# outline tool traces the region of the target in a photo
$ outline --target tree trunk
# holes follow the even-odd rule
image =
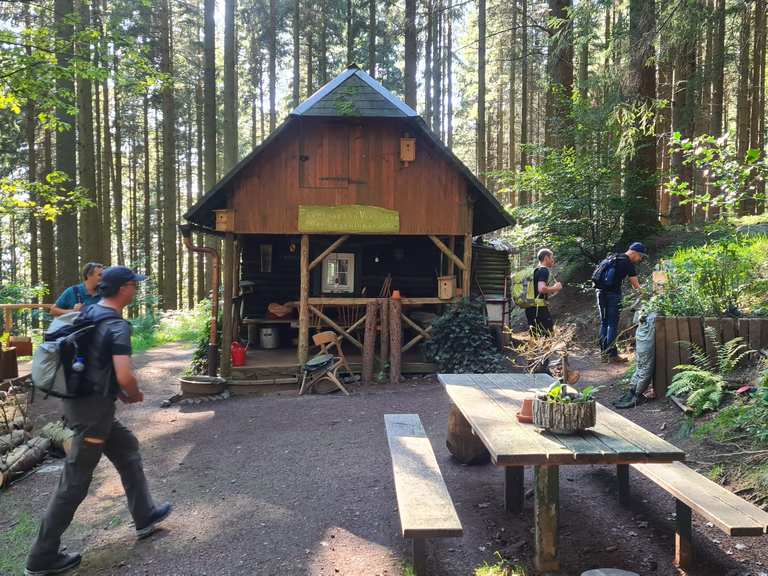
[[[478,85],[477,108],[476,147],[476,153],[477,175],[485,183],[486,175],[486,101],[485,103],[486,94],[486,0],[478,0]]]
[[[55,258],[56,252],[54,242],[54,230],[53,223],[47,219],[40,220],[40,270],[42,283],[47,287],[48,291],[43,298],[43,303],[51,303],[55,300],[54,295],[54,288],[56,280]],[[44,160],[42,180],[52,171],[52,138],[50,129],[46,129],[44,133],[43,148]]]
[[[320,0],[320,26],[319,65],[319,85],[324,86],[328,81],[328,61],[327,48],[328,28],[327,9],[328,7],[327,0]]]
[[[528,102],[529,96],[528,83],[529,71],[528,40],[528,0],[521,0],[521,36],[522,40],[521,45],[522,58],[521,71],[521,116],[520,121],[521,125],[520,130],[520,171],[524,170],[528,163],[526,147],[528,143],[528,119],[529,109]],[[518,202],[518,206],[524,206],[528,204],[527,194],[522,189],[519,193]]]
[[[299,105],[300,97],[300,51],[301,47],[300,40],[300,28],[301,24],[300,13],[300,0],[294,0],[292,29],[293,51],[293,55],[292,102],[293,109]]]
[[[714,0],[715,5],[714,12],[715,23],[713,29],[712,81],[712,90],[711,109],[709,133],[719,137],[723,132],[724,79],[725,75],[725,0]]]
[[[518,56],[517,45],[517,39],[518,13],[517,0],[513,0],[511,6],[511,28],[510,37],[509,92],[510,96],[509,103],[509,156],[508,163],[510,172],[513,178],[516,170],[517,151],[516,148],[516,134],[517,88],[517,60]],[[509,203],[515,203],[511,192],[505,200]]]
[[[306,33],[306,98],[308,98],[315,92],[314,85],[314,37],[312,27],[311,29],[311,23],[307,25]]]
[[[268,72],[269,76],[269,129],[270,133],[274,131],[276,127],[276,71],[277,49],[277,0],[269,0],[269,15],[270,19],[269,32],[269,68]]]
[[[442,54],[441,41],[442,19],[443,9],[442,0],[437,0],[436,6],[437,10],[433,18],[433,48],[432,52],[433,56],[432,75],[432,130],[439,136],[442,130],[441,123],[441,108],[442,88],[441,84],[442,76]]]
[[[196,132],[197,186],[197,201],[201,198],[204,192],[203,141],[203,94],[202,83],[199,79],[196,84],[196,121],[197,127]],[[206,298],[206,276],[205,272],[206,266],[205,254],[196,254],[196,292],[197,296],[196,301],[199,302]],[[201,242],[202,238],[198,234],[197,241],[198,246]]]
[[[193,203],[192,188],[193,178],[192,151],[194,147],[193,138],[193,128],[194,120],[192,107],[190,106],[188,115],[187,130],[187,141],[185,157],[186,161],[186,209],[189,210]],[[191,250],[187,250],[187,268],[186,273],[188,308],[193,309],[195,302],[194,263],[194,255]],[[180,250],[180,254],[184,252]]]
[[[175,137],[176,119],[173,82],[165,82],[161,89],[162,95],[163,122],[162,126],[163,144],[163,198],[162,209],[163,283],[163,309],[168,310],[177,309],[177,276],[176,263],[177,253],[175,215],[177,191],[176,186],[176,141]],[[161,28],[160,61],[161,71],[172,79],[174,72],[170,41],[171,43],[172,11],[168,0],[160,0],[160,22]]]
[[[237,81],[236,77],[237,57],[235,21],[236,0],[225,0],[224,65],[224,89],[223,100],[224,122],[224,145],[223,172],[227,174],[238,161],[238,122]]]
[[[150,148],[149,125],[149,96],[146,91],[143,98],[143,147],[144,151],[143,168],[143,245],[144,267],[145,273],[148,277],[152,275],[151,241],[150,232],[151,220],[150,197]]]
[[[556,23],[548,27],[549,45],[547,68],[549,80],[547,93],[545,123],[545,145],[558,148],[570,142],[570,132],[568,128],[570,122],[570,105],[573,87],[573,33],[569,18],[569,14],[572,8],[572,0],[549,0],[549,18]]]
[[[368,45],[368,67],[369,75],[375,78],[376,74],[376,40],[377,30],[376,7],[376,0],[369,0],[369,22]]]
[[[652,133],[645,135],[638,135],[635,140],[634,152],[627,162],[625,181],[625,188],[628,204],[625,220],[627,233],[644,237],[655,228],[658,221],[658,209],[656,201],[656,136]],[[630,5],[630,42],[633,48],[630,54],[630,70],[628,80],[628,90],[636,106],[651,107],[656,97],[656,84],[655,53],[653,42],[655,34],[655,0],[631,0]],[[639,132],[642,127],[637,124],[636,128]]]
[[[115,140],[114,167],[114,183],[113,187],[115,218],[115,224],[117,247],[117,260],[119,265],[125,265],[125,254],[123,224],[123,184],[122,180],[123,176],[122,145],[122,126],[121,111],[122,103],[119,98],[119,94],[118,85],[114,86],[114,118]],[[118,58],[116,53],[113,60],[114,70],[115,77],[118,73]]]
[[[415,110],[417,106],[417,83],[416,79],[418,51],[417,46],[416,15],[416,0],[405,0],[405,77],[404,81],[405,85],[405,103]]]
[[[204,112],[203,116],[204,130],[205,162],[205,191],[213,188],[217,181],[217,151],[216,142],[217,138],[216,113],[215,42],[216,33],[214,21],[216,0],[204,0],[204,69],[203,92]]]
[[[663,56],[658,63],[658,75],[657,96],[658,100],[665,102],[664,106],[659,109],[656,122],[656,132],[659,138],[657,161],[662,177],[658,193],[659,210],[662,224],[668,224],[669,214],[669,194],[665,185],[668,179],[670,172],[669,138],[672,122],[671,112],[673,68],[668,56]],[[660,49],[660,54],[670,54],[669,47],[665,45],[664,49]],[[660,42],[664,42],[663,37]]]
[[[750,123],[750,148],[758,150],[760,159],[766,154],[763,148],[764,136],[763,128],[765,111],[765,63],[766,41],[766,0],[755,0],[755,29],[753,51],[752,74],[751,114]],[[754,213],[762,213],[764,202],[758,199],[764,190],[765,185],[763,179],[754,183],[755,189],[755,196],[748,199],[748,203],[754,205],[753,209]]]
[[[28,158],[27,165],[27,178],[30,183],[38,181],[37,174],[38,170],[36,138],[36,103],[32,100],[28,100],[25,112],[25,132]],[[28,222],[30,237],[29,253],[30,265],[30,282],[33,287],[38,286],[40,282],[38,251],[38,219],[33,213],[29,218]],[[25,5],[23,9],[25,26],[30,29],[33,24],[29,5]],[[27,57],[32,57],[32,46],[27,46],[25,50]],[[34,202],[38,200],[37,195],[32,191],[29,198]],[[39,301],[35,296],[34,301]]]
[[[84,208],[81,213],[81,221],[83,225],[81,231],[81,253],[84,262],[100,262],[103,258],[103,250],[101,232],[101,224],[99,215],[96,177],[95,173],[96,165],[94,138],[92,92],[92,85],[89,79],[80,76],[77,81],[78,121],[78,162],[79,184],[85,189],[88,199],[92,202],[92,206]],[[84,30],[90,27],[90,0],[79,0],[79,30]],[[91,62],[90,44],[86,41],[82,41],[77,47],[79,58],[84,61]]]
[[[751,3],[745,3],[742,8],[742,14],[739,47],[740,46],[738,67],[739,75],[737,97],[737,148],[739,159],[744,159],[750,144],[751,111],[750,100],[750,47],[752,14],[751,9]],[[739,214],[751,214],[754,210],[754,202],[746,199],[740,203]]]
[[[432,112],[432,62],[433,28],[432,24],[433,14],[432,4],[433,0],[427,0],[426,5],[427,10],[426,33],[424,52],[425,59],[424,64],[424,110],[423,117],[428,126],[431,128]]]
[[[453,21],[452,0],[448,0],[447,25],[447,41],[445,58],[446,62],[447,87],[446,96],[446,141],[449,149],[453,149],[453,59],[452,55],[453,45],[452,39],[453,33],[453,29],[452,25]]]
[[[350,65],[354,63],[354,20],[353,4],[352,0],[347,0],[346,3],[346,66]]]
[[[680,133],[683,138],[692,138],[694,129],[694,116],[696,97],[694,82],[696,70],[696,40],[694,32],[693,14],[688,9],[680,17],[685,19],[687,25],[676,46],[676,54],[674,88],[672,103],[672,130]],[[671,167],[673,174],[692,188],[694,184],[692,167],[683,163],[683,155],[677,151],[671,158]],[[669,200],[670,208],[670,224],[684,224],[690,222],[691,211],[690,204],[685,206],[681,205],[679,197],[671,196]]]

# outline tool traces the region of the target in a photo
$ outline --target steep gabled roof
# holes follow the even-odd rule
[[[212,210],[226,207],[225,195],[234,178],[248,165],[258,158],[290,125],[302,118],[315,117],[339,117],[400,118],[436,148],[468,181],[476,200],[473,228],[476,234],[484,234],[514,224],[513,220],[490,191],[482,183],[429,128],[421,117],[410,107],[356,65],[351,65],[342,73],[320,89],[290,113],[289,117],[255,149],[245,157],[193,206],[184,216],[186,220],[205,227],[214,227]]]

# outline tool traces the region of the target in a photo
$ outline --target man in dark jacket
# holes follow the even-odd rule
[[[75,512],[87,494],[94,470],[102,455],[106,455],[119,472],[134,522],[138,540],[154,532],[157,524],[170,514],[171,504],[156,505],[151,498],[144,473],[137,438],[115,418],[115,399],[128,404],[144,401],[131,361],[131,324],[122,318],[122,310],[133,301],[140,282],[146,278],[124,267],[117,266],[104,270],[99,288],[102,298],[101,302],[82,309],[81,315],[95,323],[88,350],[85,354],[85,381],[88,388],[87,395],[63,401],[65,420],[75,433],[71,450],[66,459],[57,489],[50,501],[26,564],[25,576],[45,576],[64,573],[80,564],[80,554],[60,552],[61,536],[72,521]]]
[[[530,330],[536,334],[542,336],[552,335],[554,328],[554,321],[551,315],[548,304],[549,296],[557,294],[563,288],[560,282],[549,283],[552,276],[551,269],[555,263],[553,251],[547,248],[542,248],[537,255],[539,264],[533,271],[534,295],[535,305],[525,309],[526,317]]]
[[[602,268],[605,272],[602,285],[596,289],[597,304],[601,323],[599,340],[602,358],[604,362],[627,362],[626,358],[619,356],[616,346],[616,341],[622,301],[622,283],[626,277],[635,290],[640,290],[640,286],[635,265],[647,257],[647,248],[641,242],[633,242],[625,253],[611,255],[598,265],[598,269]]]

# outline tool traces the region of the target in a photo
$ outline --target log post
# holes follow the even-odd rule
[[[390,324],[390,383],[395,384],[399,383],[401,375],[402,328],[401,322],[402,304],[399,299],[390,299],[390,306],[389,320]]]
[[[390,304],[388,299],[384,299],[381,303],[381,359],[382,363],[387,362],[389,358],[390,331],[389,326],[389,314]],[[382,371],[384,368],[382,365]]]
[[[300,261],[300,296],[299,319],[298,356],[298,362],[303,367],[306,363],[308,358],[309,318],[309,236],[305,234],[301,238]]]
[[[427,576],[426,565],[426,542],[424,538],[413,538],[412,545],[412,555],[414,572],[416,576]]]
[[[462,281],[463,297],[469,300],[471,297],[471,277],[473,224],[473,218],[474,206],[472,201],[468,202],[467,228],[467,232],[464,236],[463,259],[464,267]]]
[[[366,304],[366,312],[364,338],[363,345],[362,383],[366,386],[372,384],[373,380],[374,363],[376,343],[376,331],[378,303],[373,301]]]
[[[490,461],[490,454],[479,437],[474,434],[471,426],[459,409],[453,405],[449,414],[446,444],[449,451],[456,460],[466,465],[481,464]]]
[[[13,310],[10,308],[4,308],[4,332],[9,333],[10,335],[12,328],[12,320]]]
[[[630,507],[630,493],[629,470],[629,464],[618,464],[617,467],[618,495],[619,504],[624,507]]]
[[[504,468],[505,476],[505,509],[507,512],[516,513],[522,512],[524,504],[524,467],[520,466],[510,466]]]
[[[232,312],[233,281],[234,275],[234,234],[231,232],[226,232],[224,240],[224,257],[223,274],[224,278],[223,297],[222,332],[221,361],[221,376],[228,379],[231,375],[231,353],[230,349],[232,341],[232,327],[233,323]]]
[[[560,565],[558,557],[558,526],[559,504],[559,466],[535,466],[534,472],[535,494],[535,508],[534,512],[535,526],[535,551],[534,564],[536,569],[541,572],[559,572]]]

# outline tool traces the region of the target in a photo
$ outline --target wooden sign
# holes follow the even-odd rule
[[[328,206],[322,205],[299,205],[298,230],[303,233],[357,233],[382,234],[399,233],[400,229],[399,212],[375,206],[361,205],[349,205]]]

